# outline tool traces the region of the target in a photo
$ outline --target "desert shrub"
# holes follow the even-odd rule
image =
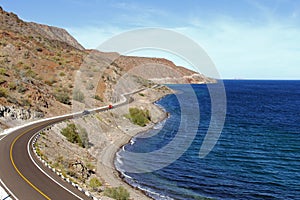
[[[91,178],[89,182],[89,186],[92,188],[94,188],[92,189],[96,191],[101,185],[102,187],[102,183],[95,177],[93,178]]]
[[[66,75],[64,72],[60,72],[59,75],[60,76],[62,77]]]
[[[88,134],[85,128],[82,127],[78,125],[77,127],[78,129],[78,133],[81,140],[81,146],[84,148],[88,148],[89,146],[89,141]]]
[[[89,82],[86,87],[87,90],[93,90],[95,86],[90,82]]]
[[[4,68],[0,68],[0,75],[6,75],[7,70]]]
[[[75,89],[73,93],[73,99],[75,100],[83,103],[84,102],[84,98],[85,98],[83,93],[78,89]]]
[[[69,94],[67,91],[63,90],[61,91],[57,90],[54,92],[54,96],[56,99],[57,100],[62,103],[70,105],[71,103],[70,99]]]
[[[81,147],[86,148],[88,147],[89,143],[88,135],[86,129],[82,128],[83,127],[78,126],[78,129],[74,123],[70,123],[72,124],[68,124],[67,127],[66,127],[61,130],[61,134],[65,136],[69,142],[76,144],[77,144]]]
[[[27,69],[25,74],[27,75],[25,76],[32,78],[36,78],[37,74],[33,71],[31,69]]]
[[[10,82],[8,85],[8,86],[10,90],[14,90],[18,87],[17,86],[15,82]]]
[[[133,122],[131,123],[133,123],[140,126],[146,126],[146,125],[151,119],[150,115],[149,110],[144,110],[136,108],[130,108],[129,111],[129,115],[125,116],[128,118]]]
[[[81,138],[79,136],[78,131],[75,124],[73,123],[69,124],[68,123],[67,127],[66,127],[61,130],[61,134],[65,136],[69,142],[77,144],[79,144],[81,147],[82,143]]]
[[[17,91],[22,94],[24,94],[28,89],[21,84],[17,86]]]
[[[0,84],[7,82],[6,81],[6,80],[1,77],[0,78]]]
[[[119,187],[113,188],[109,188],[105,189],[104,194],[104,195],[117,200],[128,200],[130,196],[129,192],[123,187],[121,186]]]
[[[103,100],[99,95],[95,95],[94,98],[99,101],[103,102]]]
[[[52,79],[46,80],[45,81],[46,84],[50,86],[51,86],[55,83],[57,83],[57,79],[56,81],[53,77]]]
[[[31,106],[31,103],[29,99],[22,99],[21,101],[21,105],[24,106]]]
[[[8,92],[6,88],[0,87],[0,97],[7,97],[8,96]]]

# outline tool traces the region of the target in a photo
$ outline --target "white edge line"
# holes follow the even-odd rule
[[[18,199],[11,191],[0,178],[0,182],[4,188],[9,194],[7,195],[11,195],[15,200],[19,200]],[[4,135],[1,139],[0,137],[0,141],[6,137],[8,135]]]
[[[4,136],[1,138],[0,137],[0,141],[3,139],[12,132],[17,130],[21,128],[36,124],[40,122],[42,122],[69,116],[81,114],[83,112],[75,112],[77,113],[72,113],[59,116],[52,117],[38,120],[30,122],[26,124],[21,125],[11,128],[4,130],[4,132],[0,133],[0,136]],[[32,161],[37,167],[42,172],[49,178],[57,184],[75,196],[80,199],[83,199],[78,196],[63,186],[55,180],[49,175],[41,169],[33,159],[30,153],[29,144],[33,137],[30,139],[27,147],[28,153]],[[141,90],[137,90],[137,91],[129,93],[123,94],[121,95],[123,99],[121,102],[114,104],[114,106],[116,106],[123,103],[127,100],[125,96],[126,95],[132,94]],[[9,193],[17,200],[19,199],[11,192],[1,179],[0,180],[1,183]],[[88,110],[89,111],[91,112],[96,111],[100,109],[107,108],[107,106],[103,106],[101,107],[100,107]]]
[[[62,117],[67,117],[75,115],[79,115],[83,113],[83,111],[78,111],[80,112],[71,113],[59,116],[56,116],[48,118],[41,119],[34,121],[21,125],[14,127],[6,129],[1,133],[0,132],[0,136],[4,135],[4,137],[2,138],[0,140],[2,139],[7,135],[14,131],[15,131],[21,128],[36,124],[40,122],[43,122],[55,119],[64,118]],[[93,112],[101,109],[108,108],[107,104],[106,106],[99,107],[97,108],[93,108],[86,111]],[[114,106],[118,106],[118,105],[123,103],[126,102],[127,99],[123,96],[131,93],[128,93],[121,95],[123,97],[123,100],[120,102],[112,105]],[[136,90],[135,92],[137,92]]]
[[[0,182],[5,189],[9,194],[7,195],[11,195],[15,200],[19,200],[18,199],[9,189],[0,178]]]
[[[79,199],[83,200],[85,199],[83,199],[68,189],[62,185],[49,175],[39,166],[38,165],[34,160],[32,157],[31,153],[30,152],[30,144],[32,140],[35,136],[37,134],[34,134],[30,139],[27,145],[27,150],[31,160],[32,160],[32,161],[41,172],[43,173],[50,179],[58,185],[73,195]]]

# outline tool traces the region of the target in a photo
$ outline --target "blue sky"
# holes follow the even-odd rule
[[[204,49],[214,62],[222,78],[272,79],[300,79],[300,0],[214,0],[210,1],[200,0],[175,1],[167,0],[162,1],[156,0],[148,1],[140,0],[124,1],[102,0],[55,0],[49,1],[25,0],[2,0],[0,4],[6,10],[18,14],[22,19],[65,28],[82,44],[87,48],[95,48],[106,40],[117,34],[138,28],[154,27],[170,29],[183,34],[195,41]],[[138,55],[153,56],[165,56],[173,60],[180,65],[185,65],[183,61],[174,57],[157,52],[145,52],[137,52]]]

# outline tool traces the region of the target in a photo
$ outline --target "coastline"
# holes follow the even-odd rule
[[[104,191],[108,188],[113,188],[121,186],[125,188],[130,193],[130,199],[138,200],[143,199],[147,200],[152,198],[146,195],[146,192],[136,187],[131,185],[124,180],[122,173],[118,171],[115,165],[115,161],[118,151],[125,145],[130,143],[131,139],[137,135],[148,131],[168,117],[168,113],[161,107],[154,104],[161,99],[170,94],[174,94],[174,91],[164,86],[160,86],[153,88],[148,88],[131,96],[135,100],[127,104],[107,111],[85,116],[78,118],[69,120],[56,124],[41,137],[37,142],[39,150],[48,163],[52,163],[53,166],[57,166],[56,169],[66,174],[74,174],[68,177],[77,182],[83,190],[88,190],[96,197],[102,199],[112,199],[104,196]],[[82,148],[75,144],[69,142],[61,133],[62,129],[66,128],[70,124],[76,124],[76,127],[87,132],[90,145],[89,148]],[[131,107],[149,110],[151,117],[151,122],[144,127],[139,126],[132,123],[125,117],[128,113]],[[96,190],[90,187],[90,182],[91,178],[96,178],[103,184]],[[82,163],[83,168],[73,167],[75,163]],[[83,176],[87,178],[82,179],[82,169],[89,169]]]
[[[107,182],[111,185],[117,186],[117,185],[125,187],[130,193],[130,199],[154,199],[147,195],[146,191],[134,186],[130,185],[125,179],[124,175],[116,168],[115,163],[116,158],[118,153],[125,145],[129,144],[134,137],[138,135],[146,132],[154,128],[154,126],[168,118],[168,113],[164,109],[154,103],[168,95],[174,93],[174,90],[172,92],[159,97],[150,103],[160,110],[160,115],[158,119],[156,119],[155,123],[151,123],[151,124],[146,126],[141,130],[130,134],[124,133],[124,137],[122,137],[112,145],[102,151],[101,155],[98,158],[98,166],[106,170],[101,172],[101,177]]]
[[[163,115],[161,119],[156,123],[151,125],[147,130],[140,132],[139,132],[134,136],[133,136],[126,142],[120,146],[118,150],[114,153],[113,160],[114,169],[118,174],[119,178],[126,184],[130,186],[132,189],[137,190],[141,192],[149,198],[152,199],[154,199],[148,195],[147,196],[147,192],[140,188],[134,186],[129,183],[125,180],[125,176],[116,168],[115,162],[117,158],[117,153],[125,146],[130,143],[132,139],[140,134],[142,134],[151,130],[158,124],[162,122],[168,118],[169,116],[167,112],[162,109],[158,106],[164,114]],[[161,98],[157,100],[158,102]],[[155,105],[154,102],[153,104]]]

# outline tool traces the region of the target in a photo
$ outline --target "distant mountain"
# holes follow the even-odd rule
[[[4,127],[7,119],[28,119],[61,114],[71,112],[72,106],[80,109],[85,106],[99,105],[103,105],[110,101],[115,101],[117,97],[116,93],[137,87],[153,85],[155,83],[197,83],[214,82],[214,80],[182,67],[178,67],[171,61],[161,58],[147,58],[141,57],[121,56],[117,53],[106,53],[95,50],[86,50],[65,30],[60,28],[29,22],[25,22],[13,13],[9,13],[5,11],[0,7],[0,126]],[[124,80],[130,77],[129,80]]]

